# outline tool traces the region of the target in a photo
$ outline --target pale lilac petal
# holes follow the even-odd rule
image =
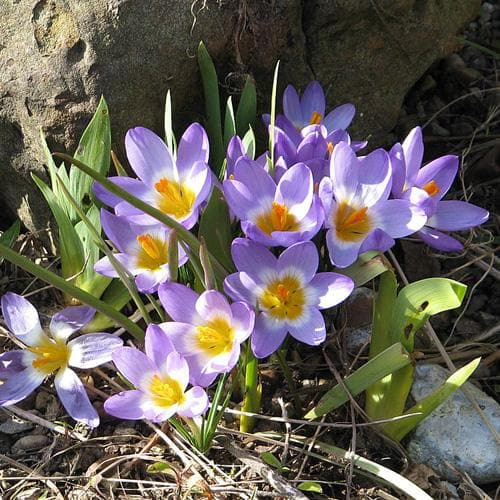
[[[282,344],[286,336],[287,330],[285,325],[280,321],[276,321],[271,318],[265,313],[261,313],[256,319],[255,328],[251,338],[251,345],[254,355],[258,358],[264,358],[275,352]]]
[[[332,181],[332,187],[335,198],[340,202],[344,201],[349,202],[355,196],[358,185],[359,171],[359,162],[352,148],[347,143],[339,143],[334,149],[330,159],[330,177]]]
[[[297,149],[295,145],[288,135],[279,127],[275,126],[274,142],[275,142],[274,154],[275,158],[281,158],[287,163],[291,163],[295,162],[297,155]]]
[[[429,219],[426,225],[440,230],[451,231],[468,229],[482,224],[488,220],[489,212],[475,205],[462,201],[450,200],[448,201],[440,201],[437,205],[436,211]]]
[[[169,282],[162,284],[159,288],[158,293],[160,301],[167,314],[175,321],[190,323],[192,324],[196,322],[197,317],[196,308],[196,302],[199,296],[196,292],[185,286],[177,283]]]
[[[331,216],[332,206],[336,207],[336,204],[333,200],[333,187],[332,180],[328,177],[324,177],[321,181],[319,185],[318,193],[325,216],[325,227],[331,227],[332,223]]]
[[[41,385],[46,375],[30,366],[13,374],[2,384],[0,386],[0,406],[8,406],[17,403],[25,398],[39,386]]]
[[[428,227],[424,227],[414,235],[417,236],[428,245],[433,248],[441,251],[450,252],[459,252],[463,250],[463,244],[454,238],[446,234]]]
[[[95,314],[96,310],[88,306],[74,306],[66,308],[53,316],[51,320],[49,329],[53,337],[58,339],[65,340],[70,337],[70,335],[79,330],[91,320]]]
[[[337,305],[346,299],[351,293],[354,288],[354,283],[351,278],[337,273],[329,272],[323,272],[315,275],[308,286],[314,292],[315,302],[310,304],[311,305],[323,309],[329,308]]]
[[[369,233],[363,242],[359,250],[359,254],[369,251],[376,250],[382,253],[392,248],[395,244],[395,240],[384,231],[378,228]]]
[[[255,197],[245,184],[237,180],[225,180],[223,183],[223,188],[224,196],[232,213],[240,220],[247,220],[255,209],[256,205]]]
[[[122,176],[108,177],[109,181],[133,195],[141,199],[147,198],[150,194],[150,187],[148,186],[142,181],[138,179]],[[94,181],[92,189],[96,198],[106,205],[115,208],[119,203],[124,202],[122,198],[113,194],[100,184]]]
[[[304,118],[302,114],[302,110],[298,94],[294,87],[292,85],[288,85],[285,90],[283,94],[283,110],[285,115],[293,124],[297,128],[302,128],[304,120]]]
[[[224,281],[224,292],[234,300],[238,300],[243,301],[253,306],[256,304],[256,296],[255,291],[257,286],[254,280],[245,272],[240,272],[238,273],[234,273],[226,277]]]
[[[25,344],[29,346],[36,346],[45,336],[40,325],[38,313],[36,309],[31,303],[21,296],[12,292],[8,292],[3,295],[1,300],[2,314],[9,330],[20,340]]]
[[[324,319],[321,313],[315,307],[307,307],[299,321],[291,322],[289,323],[288,328],[289,333],[296,339],[309,345],[316,346],[324,342],[326,335],[326,331]]]
[[[23,371],[26,367],[23,362],[24,350],[12,350],[0,354],[0,380],[4,380],[18,372]]]
[[[283,204],[289,208],[289,212],[299,220],[303,218],[310,209],[313,199],[313,181],[310,169],[304,163],[298,163],[290,168],[281,178],[277,187],[275,199],[277,202]]]
[[[294,243],[300,240],[300,233],[296,232],[282,232],[274,231],[269,235],[261,230],[254,222],[248,221],[243,221],[241,224],[241,228],[246,237],[256,243],[267,247],[278,246],[289,246],[290,242],[289,243],[290,238]]]
[[[236,238],[231,245],[231,252],[234,264],[239,271],[244,271],[253,279],[258,283],[267,282],[270,272],[276,268],[277,259],[268,249],[250,240],[242,238]]]
[[[215,371],[211,369],[211,365],[204,356],[191,356],[186,358],[189,368],[190,384],[194,386],[209,387],[215,380],[221,371]]]
[[[350,103],[346,103],[335,108],[324,118],[323,123],[326,127],[329,132],[330,132],[336,129],[340,129],[344,130],[348,128],[352,121],[355,115],[355,106]]]
[[[207,163],[209,156],[209,143],[207,135],[203,127],[198,123],[193,123],[185,131],[179,143],[177,154],[177,165],[180,177],[182,177],[184,171],[189,171],[195,162],[202,162]]]
[[[208,321],[215,316],[219,316],[223,315],[226,319],[230,320],[232,317],[231,309],[227,300],[222,294],[214,290],[209,290],[202,293],[196,302],[196,310],[198,314],[203,320],[204,323]]]
[[[163,266],[154,270],[140,270],[142,271],[136,275],[135,282],[137,287],[140,292],[145,293],[155,293],[157,290],[160,283],[167,281],[169,274],[168,266]]]
[[[105,333],[93,333],[80,336],[67,343],[70,350],[70,354],[68,362],[69,365],[79,368],[87,369],[96,367],[111,360],[113,351],[122,347],[123,342],[119,337]]]
[[[387,234],[393,238],[400,238],[411,234],[422,228],[427,221],[427,217],[424,211],[419,207],[412,205],[407,200],[386,200],[378,203],[370,209],[369,214],[373,227],[384,230]]]
[[[156,423],[160,423],[166,421],[174,415],[177,411],[178,406],[179,405],[175,404],[167,408],[161,407],[156,406],[152,400],[145,400],[143,403],[144,418],[151,421]]]
[[[212,185],[211,178],[212,180],[211,172],[207,164],[203,162],[197,162],[193,164],[191,169],[185,171],[184,176],[180,179],[182,183],[196,195],[194,202],[191,208],[195,208],[205,201],[211,190]]]
[[[304,91],[301,101],[302,114],[304,122],[309,123],[314,112],[317,112],[321,117],[323,119],[325,112],[325,95],[322,87],[316,80],[309,83]]]
[[[193,355],[196,349],[196,332],[195,328],[192,324],[179,322],[164,322],[159,325],[155,325],[155,329],[160,328],[172,344],[174,349],[168,352],[159,352],[157,358],[159,362],[156,363],[158,367],[162,366],[166,361],[166,359],[171,352],[177,351],[184,356]]]
[[[328,150],[328,145],[318,126],[315,126],[315,129],[304,138],[297,148],[297,161],[301,162],[305,162],[310,160],[319,158],[324,159]]]
[[[234,174],[234,167],[236,163],[239,158],[246,155],[243,143],[240,137],[236,135],[230,139],[227,147],[226,160],[227,160],[226,169],[226,180],[232,174]]]
[[[454,155],[446,155],[435,160],[422,167],[419,171],[415,181],[415,185],[422,188],[429,182],[434,181],[437,185],[440,191],[434,196],[440,200],[449,190],[456,176],[459,165],[459,158]]]
[[[277,265],[277,269],[280,274],[289,269],[298,273],[299,273],[304,283],[308,283],[313,277],[318,269],[319,261],[318,252],[315,245],[311,242],[301,242],[293,245],[286,249],[279,257]]]
[[[209,404],[208,397],[206,393],[201,387],[196,386],[193,387],[185,393],[185,402],[178,408],[177,412],[180,416],[185,417],[192,418],[200,415],[204,413],[207,409]]]
[[[173,352],[168,355],[165,363],[161,368],[162,375],[170,377],[178,382],[183,390],[185,389],[189,382],[189,370],[188,365],[184,357],[182,357],[178,352]]]
[[[410,131],[410,132],[404,141],[402,147],[404,154],[406,166],[406,178],[409,182],[410,185],[414,185],[419,170],[423,159],[424,148],[421,127],[416,127]]]
[[[112,352],[112,359],[114,363],[123,376],[132,384],[137,387],[141,387],[145,375],[156,372],[156,368],[151,360],[142,352],[135,348],[127,347],[122,347]]]
[[[165,363],[168,356],[171,352],[175,352],[176,350],[172,341],[167,335],[160,325],[151,324],[146,328],[145,341],[145,352],[148,358],[153,361],[158,368],[162,366]]]
[[[255,322],[255,313],[249,306],[249,305],[243,302],[236,302],[230,305],[233,317],[233,327],[235,330],[235,341],[240,344],[250,336],[254,328]]]
[[[276,127],[282,130],[294,145],[296,148],[303,138],[300,131],[301,131],[302,127],[308,125],[308,122],[301,121],[301,123],[294,123],[284,115],[277,115],[276,120],[275,127]],[[268,132],[270,135],[270,128],[268,122]]]
[[[391,173],[388,154],[382,149],[378,149],[359,160],[359,172],[358,183],[354,203],[359,205],[369,207],[380,201],[388,198],[391,188]]]
[[[101,208],[101,221],[102,227],[107,237],[120,252],[128,252],[132,246],[136,244],[136,233],[132,228],[129,221],[123,217],[119,217]]]
[[[331,229],[327,231],[326,237],[327,247],[332,264],[340,268],[344,268],[355,262],[358,256],[362,241],[354,242],[344,242],[338,239],[334,229]]]
[[[114,259],[128,272],[133,275],[137,275],[142,269],[137,266],[137,257],[133,255],[122,253],[112,255]],[[98,273],[110,277],[119,277],[119,275],[114,265],[113,265],[108,257],[104,257],[97,261],[94,265],[94,270]]]
[[[130,420],[138,420],[144,418],[144,413],[141,406],[144,395],[143,391],[135,390],[130,390],[128,391],[124,391],[110,397],[104,403],[104,408],[107,413],[115,417]]]
[[[174,166],[174,162],[171,154],[163,140],[150,130],[142,127],[136,127],[128,131],[125,138],[125,146],[128,159],[133,169],[140,179],[152,186],[163,177],[173,178]]]

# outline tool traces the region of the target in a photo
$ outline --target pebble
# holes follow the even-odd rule
[[[15,442],[12,446],[12,453],[17,453],[23,451],[34,450],[38,450],[45,447],[49,444],[50,440],[47,436],[41,435],[29,435],[21,438]]]
[[[34,425],[30,422],[27,422],[12,418],[6,421],[0,425],[0,433],[6,434],[8,435],[12,435],[24,432],[33,429]]]
[[[459,479],[452,467],[469,475],[475,484],[484,484],[500,480],[500,444],[496,443],[488,428],[462,392],[458,390],[417,427],[407,445],[409,456],[414,462],[426,464],[431,467],[445,479],[455,481]],[[445,381],[449,375],[448,371],[438,365],[420,364],[417,368],[411,394],[416,401],[420,400]],[[485,414],[500,433],[500,405],[493,399],[468,381],[465,386],[472,392]]]
[[[371,338],[372,332],[372,328],[371,323],[370,325],[366,325],[353,329],[348,329],[345,334],[346,338],[346,345],[347,351],[352,353],[356,353],[362,348],[367,345]]]
[[[366,325],[371,323],[372,319],[374,294],[373,290],[367,287],[359,287],[354,290],[344,305],[347,321],[347,326],[353,328]]]

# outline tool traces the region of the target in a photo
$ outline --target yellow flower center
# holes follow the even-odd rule
[[[159,204],[159,209],[163,212],[177,219],[183,218],[190,213],[195,199],[194,193],[184,185],[166,178],[161,178],[154,186],[156,190],[160,195]]]
[[[441,191],[437,183],[433,180],[431,180],[431,181],[424,185],[422,189],[425,191],[432,197],[436,195]]]
[[[70,355],[70,349],[64,340],[53,340],[47,337],[46,336],[38,346],[28,348],[29,351],[35,354],[38,357],[32,361],[32,366],[46,375],[50,375],[59,369],[67,366]]]
[[[204,326],[199,326],[196,328],[197,332],[197,345],[204,353],[213,357],[218,356],[219,354],[231,352],[234,340],[234,332],[230,324],[224,318],[216,317],[210,321]]]
[[[353,208],[345,202],[343,202],[338,205],[336,213],[334,215],[334,222],[337,236],[341,241],[354,242],[361,240],[371,229],[370,219],[367,213],[369,207]]]
[[[327,147],[328,153],[330,156],[333,152],[334,148],[334,144],[332,142],[328,142]]]
[[[153,377],[149,387],[149,391],[151,395],[153,403],[157,406],[165,409],[177,404],[182,404],[185,400],[184,392],[178,381],[167,376],[163,378],[155,374]]]
[[[153,270],[157,269],[162,265],[168,263],[168,245],[166,241],[149,234],[144,234],[136,237],[140,247],[137,257],[137,266],[144,269]]]
[[[286,206],[277,202],[273,202],[271,209],[267,212],[258,216],[256,223],[259,228],[265,233],[269,235],[275,231],[296,231],[300,228],[294,215],[290,214]]]
[[[318,125],[320,124],[323,116],[316,111],[314,111],[311,116],[309,123],[311,125]]]
[[[285,276],[285,277],[272,281],[263,292],[260,298],[259,304],[261,308],[266,310],[271,316],[277,319],[283,320],[287,319],[294,320],[301,316],[303,313],[305,302],[305,295],[298,279],[292,276]]]

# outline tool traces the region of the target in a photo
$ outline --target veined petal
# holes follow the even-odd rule
[[[446,234],[432,228],[428,227],[424,227],[415,234],[415,236],[419,237],[422,241],[431,247],[438,250],[448,252],[459,252],[463,250],[463,244],[454,238]]]
[[[404,153],[403,149],[400,143],[396,143],[391,149],[389,153],[389,158],[391,167],[392,175],[392,193],[394,197],[399,198],[402,196],[405,185],[406,177],[406,167]]]
[[[180,416],[185,417],[192,418],[198,416],[202,414],[207,410],[209,401],[206,392],[199,386],[193,387],[185,393],[185,400],[183,404],[179,406],[177,412]]]
[[[323,121],[323,123],[329,132],[330,132],[336,129],[340,129],[344,130],[348,128],[352,121],[355,115],[355,106],[349,102],[334,108],[331,112],[327,114]]]
[[[337,305],[346,299],[351,293],[354,288],[354,283],[351,278],[337,273],[329,272],[322,272],[315,275],[307,287],[314,292],[315,297],[315,301],[309,305],[324,309],[329,308]]]
[[[468,229],[482,224],[488,220],[489,212],[475,205],[463,201],[449,200],[445,201],[440,201],[437,205],[435,213],[429,219],[426,225],[440,230],[451,231]]]
[[[162,363],[156,365],[159,367],[164,365],[169,354],[172,352],[176,351],[184,356],[190,356],[194,355],[197,348],[196,343],[196,329],[192,324],[177,322],[165,322],[155,326],[156,328],[160,328],[174,347],[175,349],[165,354],[161,353],[158,359],[163,358]]]
[[[422,163],[424,148],[421,127],[416,127],[409,132],[409,133],[402,145],[402,148],[404,153],[406,168],[406,179],[410,185],[414,185],[419,170]]]
[[[141,270],[137,275],[135,281],[137,287],[140,292],[145,293],[155,293],[157,290],[159,285],[164,282],[168,280],[169,276],[169,272],[168,265],[165,265],[153,270]]]
[[[302,128],[304,120],[302,113],[302,110],[298,94],[294,87],[292,85],[288,85],[285,90],[283,94],[283,110],[286,117],[293,123],[296,128]]]
[[[325,113],[325,97],[323,89],[319,82],[315,81],[311,81],[305,89],[301,101],[302,114],[305,124],[306,124],[312,120],[313,113],[319,114],[322,121]]]
[[[182,357],[178,352],[171,352],[167,357],[165,364],[161,367],[161,371],[162,375],[167,376],[177,381],[184,391],[189,382],[189,370],[188,365],[184,357]]]
[[[411,234],[422,228],[427,221],[427,216],[422,208],[412,205],[407,200],[386,200],[378,203],[370,209],[373,227],[381,229],[393,238],[400,238]]]
[[[274,131],[275,134],[274,137],[275,146],[274,153],[275,158],[283,158],[286,163],[291,163],[295,162],[297,155],[297,147],[287,133],[277,126],[275,126]]]
[[[99,417],[96,411],[90,402],[84,386],[74,371],[69,368],[65,368],[59,370],[55,378],[54,383],[58,396],[69,415],[75,420],[84,423],[90,427],[94,428],[99,425]]]
[[[100,218],[103,230],[108,238],[120,252],[129,252],[132,245],[135,245],[136,235],[131,226],[130,221],[123,217],[119,217],[101,208],[101,216]]]
[[[151,324],[146,328],[145,341],[145,352],[148,358],[153,361],[158,368],[164,364],[169,354],[176,351],[176,349],[172,340],[165,332],[160,325]]]
[[[326,330],[324,320],[322,315],[315,307],[307,307],[300,319],[288,324],[288,331],[295,339],[310,345],[316,346],[324,342],[326,335]]]
[[[377,149],[366,156],[359,159],[359,175],[358,180],[359,182],[353,202],[360,205],[369,207],[380,201],[388,198],[391,188],[391,173],[388,154],[382,149]]]
[[[75,332],[79,330],[91,320],[95,314],[96,310],[88,306],[71,306],[73,307],[68,307],[56,314],[52,317],[49,329],[53,337],[58,339],[65,340],[71,336]]]
[[[258,358],[264,358],[275,352],[282,344],[286,336],[287,331],[286,326],[283,322],[279,322],[271,318],[265,313],[260,313],[256,319],[255,328],[251,338],[251,345],[254,355]]]
[[[257,298],[256,293],[257,285],[253,279],[245,272],[237,272],[239,273],[234,273],[226,277],[224,281],[224,292],[234,300],[238,300],[243,301],[253,306],[256,304]]]
[[[302,162],[306,162],[313,159],[324,159],[328,150],[328,146],[324,136],[321,133],[320,129],[316,126],[315,130],[304,137],[297,149],[297,161]]]
[[[150,192],[150,188],[141,180],[133,178],[121,176],[108,177],[109,181],[133,195],[142,199],[147,198]],[[97,182],[94,182],[92,188],[94,194],[98,200],[110,207],[115,208],[118,204],[123,202],[123,199],[113,194]]]
[[[231,252],[234,263],[238,270],[246,272],[257,284],[268,281],[270,273],[272,274],[276,266],[277,259],[268,249],[250,240],[242,238],[236,238],[231,245]]]
[[[415,180],[415,185],[425,190],[427,185],[433,182],[437,191],[434,195],[438,200],[442,199],[444,195],[448,192],[457,174],[459,163],[459,158],[454,155],[447,155],[436,159],[426,165],[419,170]]]
[[[130,383],[139,388],[142,388],[142,383],[146,375],[154,373],[156,369],[152,361],[142,352],[135,348],[127,347],[122,347],[112,352],[112,359],[118,369],[121,373]]]
[[[136,256],[124,253],[120,253],[118,254],[114,254],[114,257],[118,262],[121,266],[133,275],[137,275],[141,270],[137,265],[137,260]],[[94,268],[95,272],[110,277],[119,277],[118,273],[114,265],[113,265],[108,257],[104,257],[95,263]]]
[[[297,270],[301,277],[304,284],[309,283],[317,271],[319,263],[319,256],[315,245],[311,242],[300,242],[288,247],[279,257],[277,265],[278,272],[282,273],[288,269],[292,269]]]
[[[209,143],[207,135],[203,127],[198,123],[192,123],[186,130],[182,136],[179,145],[177,153],[177,165],[180,177],[182,178],[183,172],[191,170],[192,166],[197,161],[207,163],[209,158]]]
[[[45,336],[40,325],[38,312],[32,304],[20,295],[10,292],[8,292],[3,295],[1,300],[2,314],[9,330],[20,340],[25,344],[29,346],[36,346]]]
[[[344,241],[337,238],[334,228],[327,231],[326,236],[327,247],[332,264],[340,268],[344,268],[355,262],[358,256],[362,241],[363,240],[350,242]]]
[[[27,368],[23,362],[23,356],[25,351],[21,350],[12,350],[0,354],[0,380],[4,380],[17,373]]]
[[[232,311],[226,298],[220,293],[215,290],[209,290],[202,293],[196,302],[196,310],[203,323],[205,323],[214,317],[223,316],[226,320],[230,322],[232,318]]]
[[[185,286],[177,283],[169,282],[162,284],[159,288],[158,293],[161,304],[169,316],[175,321],[185,322],[193,324],[197,321],[196,302],[199,296],[196,292]]]
[[[235,165],[235,178],[244,184],[253,195],[254,199],[261,199],[274,198],[276,190],[276,184],[269,174],[255,161],[252,161],[242,157]]]
[[[255,313],[249,306],[249,305],[243,302],[236,302],[230,305],[233,317],[233,326],[235,330],[235,341],[240,344],[250,336],[254,328],[255,322]]]
[[[332,181],[332,187],[334,195],[337,201],[349,203],[355,195],[358,187],[359,179],[359,162],[352,148],[347,143],[339,143],[333,150],[330,160],[330,177]]]
[[[40,385],[41,385],[45,377],[45,375],[31,366],[27,366],[24,370],[12,374],[4,383],[0,385],[0,406],[8,406],[16,403],[24,399]]]
[[[334,204],[333,199],[333,187],[332,180],[328,177],[324,177],[321,181],[319,185],[318,195],[321,201],[321,204],[324,212],[325,218],[325,225],[328,229],[332,224],[332,205]]]
[[[180,179],[188,189],[194,193],[196,197],[191,208],[195,208],[205,201],[211,189],[211,172],[207,164],[203,162],[195,162],[191,167],[191,169],[185,171]]]
[[[111,361],[113,352],[123,346],[123,342],[119,337],[105,333],[93,333],[80,336],[68,342],[68,346],[70,353],[68,364],[75,367],[80,368],[87,369],[96,367],[106,362]]]
[[[395,240],[383,230],[378,228],[369,233],[363,242],[359,250],[360,255],[365,252],[376,250],[382,253],[392,248],[395,244]]]
[[[293,215],[296,219],[301,220],[307,213],[310,209],[313,199],[313,181],[310,169],[304,163],[298,163],[289,168],[281,178],[278,184],[276,192],[275,201],[288,207],[289,213]]]
[[[144,392],[137,390],[127,390],[129,391],[124,391],[110,397],[104,403],[104,408],[107,413],[115,417],[130,420],[135,420],[142,419],[144,415],[142,408],[142,401],[144,397]]]

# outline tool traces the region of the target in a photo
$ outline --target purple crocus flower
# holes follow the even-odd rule
[[[183,285],[175,283],[165,283],[159,289],[159,298],[166,312],[175,321],[163,323],[159,325],[168,336],[179,353],[186,358],[190,368],[190,383],[206,387],[211,384],[219,373],[229,372],[236,364],[240,355],[240,344],[246,340],[253,331],[255,314],[246,303],[240,302],[229,304],[226,298],[220,293],[214,290],[205,291],[200,295]]]
[[[111,177],[110,180],[122,188],[181,223],[188,229],[196,224],[201,204],[206,201],[210,193],[212,182],[211,172],[208,165],[209,149],[208,137],[202,126],[196,123],[187,128],[180,141],[176,159],[159,136],[150,130],[140,127],[129,130],[124,141],[129,162],[139,179],[124,177]],[[125,201],[106,190],[99,184],[94,184],[94,192],[101,201],[114,209],[117,215],[126,216],[135,223],[144,225],[157,224],[157,220],[145,214]]]
[[[375,151],[364,157],[357,158],[353,150],[345,143],[341,143],[334,149],[330,163],[330,178],[324,178],[319,187],[319,193],[325,212],[325,224],[328,229],[326,237],[330,258],[335,266],[346,267],[355,262],[359,254],[371,250],[385,251],[394,244],[394,239],[409,235],[422,228],[427,219],[424,210],[413,205],[407,200],[388,200],[392,180],[388,154],[380,149]]]
[[[235,300],[242,300],[259,310],[251,340],[252,349],[256,357],[263,358],[275,352],[283,342],[288,331],[295,339],[310,345],[317,345],[324,341],[326,336],[325,323],[322,315],[319,310],[333,307],[347,298],[353,289],[354,283],[350,278],[332,272],[316,273],[319,262],[317,249],[312,242],[300,242],[289,247],[277,258],[266,248],[248,239],[236,238],[232,245],[233,260],[239,272],[229,275],[224,282],[224,288],[227,294]]]
[[[132,223],[126,218],[113,215],[105,210],[101,210],[101,221],[103,229],[108,237],[120,252],[114,255],[117,261],[130,273],[136,277],[135,281],[139,291],[146,293],[152,293],[156,291],[159,284],[167,281],[170,277],[168,258],[169,237],[171,230],[162,225],[152,226],[142,226]],[[119,275],[107,256],[97,262],[94,267],[95,271],[106,276],[113,277],[119,277]],[[189,260],[184,250],[179,244],[178,253],[178,263],[180,267]]]
[[[189,368],[187,362],[175,349],[172,343],[157,325],[149,325],[145,337],[145,353],[135,348],[125,347],[116,350],[112,356],[113,361],[118,369],[128,381],[138,389],[124,391],[110,397],[104,404],[106,412],[116,417],[131,420],[146,419],[156,422],[163,422],[177,413],[179,416],[192,418],[204,413],[208,405],[208,398],[206,392],[200,387],[196,386],[186,391],[189,380]]]
[[[231,210],[241,221],[241,227],[247,237],[268,246],[289,246],[294,243],[311,239],[319,230],[323,221],[323,215],[320,202],[313,192],[313,179],[309,168],[303,164],[297,164],[288,169],[282,176],[277,185],[269,174],[253,162],[242,159],[236,163],[234,178],[224,181],[223,186],[226,199]]]
[[[40,324],[38,313],[32,304],[19,295],[9,292],[1,298],[2,313],[9,330],[27,347],[22,350],[13,350],[0,355],[0,378],[5,381],[0,387],[0,406],[12,405],[25,398],[39,386],[50,374],[55,374],[54,384],[58,395],[64,407],[72,418],[91,427],[99,426],[99,418],[89,399],[82,383],[71,367],[87,369],[96,367],[111,360],[111,353],[123,344],[121,339],[108,333],[95,333],[83,335],[69,341],[69,337],[90,321],[95,314],[95,310],[86,306],[69,307],[53,316],[49,328],[49,332],[44,332]]]
[[[267,153],[264,153],[254,160],[248,156],[247,152],[245,149],[243,142],[239,136],[233,136],[230,140],[228,144],[226,155],[226,165],[225,178],[229,178],[230,176],[234,174],[234,170],[236,163],[240,158],[244,158],[248,161],[255,161],[260,166],[265,169],[267,169]]]
[[[393,181],[392,192],[394,197],[410,200],[423,208],[428,218],[424,226],[415,234],[431,247],[443,251],[461,251],[463,247],[462,243],[441,231],[455,231],[468,229],[486,222],[489,216],[487,211],[477,206],[467,202],[456,200],[441,200],[450,188],[457,174],[459,163],[458,157],[454,155],[448,155],[440,157],[421,167],[423,158],[424,148],[421,127],[412,129],[403,143],[394,145],[390,152],[390,156],[393,172]]]

